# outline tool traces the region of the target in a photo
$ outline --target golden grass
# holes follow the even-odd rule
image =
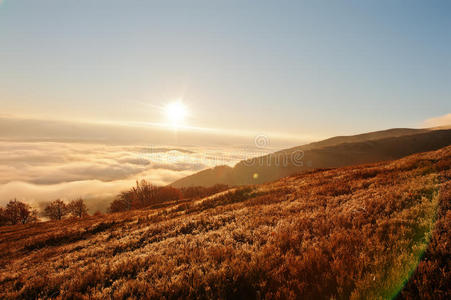
[[[450,252],[451,146],[437,151],[414,155],[397,161],[313,172],[285,178],[269,184],[239,188],[200,200],[186,201],[161,208],[116,213],[77,220],[54,221],[35,224],[0,227],[0,298],[151,298],[294,299],[384,299],[393,297],[407,284],[399,296],[405,298],[424,298],[445,299],[451,296],[447,283],[451,279],[448,259]],[[423,254],[418,270],[413,272]]]

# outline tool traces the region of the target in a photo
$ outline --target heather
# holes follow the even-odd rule
[[[138,206],[131,210],[76,219],[70,218],[46,222],[0,227],[0,298],[92,298],[97,299],[156,298],[287,299],[383,299],[397,297],[409,299],[448,299],[451,293],[447,284],[451,278],[449,264],[450,250],[451,146],[436,151],[418,154],[398,160],[343,168],[318,170],[283,178],[272,183],[233,188],[203,197],[182,197],[152,206]]]

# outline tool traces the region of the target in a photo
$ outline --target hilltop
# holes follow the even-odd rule
[[[166,206],[91,217],[76,221],[70,219],[32,224],[0,227],[0,298],[118,298],[167,298],[277,299],[281,298],[334,299],[390,298],[398,294],[400,298],[424,298],[445,299],[451,296],[448,284],[451,278],[448,262],[451,226],[451,146],[436,151],[417,154],[399,160],[325,170],[316,170],[283,178],[267,184],[234,188],[202,199],[186,199]]]
[[[349,136],[340,136],[281,151],[267,155],[239,162],[233,168],[228,166],[220,166],[202,171],[180,179],[171,184],[175,187],[198,186],[211,186],[216,184],[239,185],[244,185],[266,183],[283,177],[317,168],[331,168],[396,159],[416,153],[434,150],[451,145],[451,130],[438,128],[434,129],[404,129],[400,128]]]

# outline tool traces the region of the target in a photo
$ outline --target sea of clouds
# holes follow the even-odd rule
[[[49,201],[60,198],[67,201],[80,197],[86,199],[92,214],[95,210],[105,211],[113,198],[120,192],[129,188],[134,185],[136,180],[145,179],[156,185],[166,185],[176,180],[201,170],[218,165],[233,165],[238,161],[256,155],[244,149],[204,148],[186,147],[180,148],[166,147],[118,145],[108,145],[88,143],[41,142],[0,141],[0,205],[4,206],[10,200],[16,198],[38,207]]]

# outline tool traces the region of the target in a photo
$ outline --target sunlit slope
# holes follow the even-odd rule
[[[309,150],[338,145],[344,143],[352,143],[369,141],[378,140],[380,139],[397,137],[429,132],[434,129],[423,129],[401,128],[394,128],[390,129],[372,132],[354,135],[348,136],[338,136],[296,147],[280,151],[281,152],[290,152],[296,150]]]
[[[330,168],[395,159],[416,153],[434,150],[451,145],[451,130],[394,129],[384,131],[346,137],[336,137],[323,141],[285,150],[269,155],[241,162],[234,167],[223,166],[205,170],[178,180],[171,184],[176,187],[193,186],[210,186],[218,183],[232,185],[244,185],[269,182],[287,176],[315,168]]]
[[[77,221],[65,220],[38,224],[0,227],[0,298],[111,298],[222,298],[234,299],[238,298],[373,299],[394,297],[407,284],[400,296],[445,299],[450,295],[448,284],[451,274],[448,263],[451,226],[450,218],[451,212],[451,146],[437,151],[418,154],[395,161],[313,172],[289,177],[267,184],[240,188],[201,200],[187,201],[162,208],[119,213]],[[424,252],[424,256],[414,280],[408,280]]]

